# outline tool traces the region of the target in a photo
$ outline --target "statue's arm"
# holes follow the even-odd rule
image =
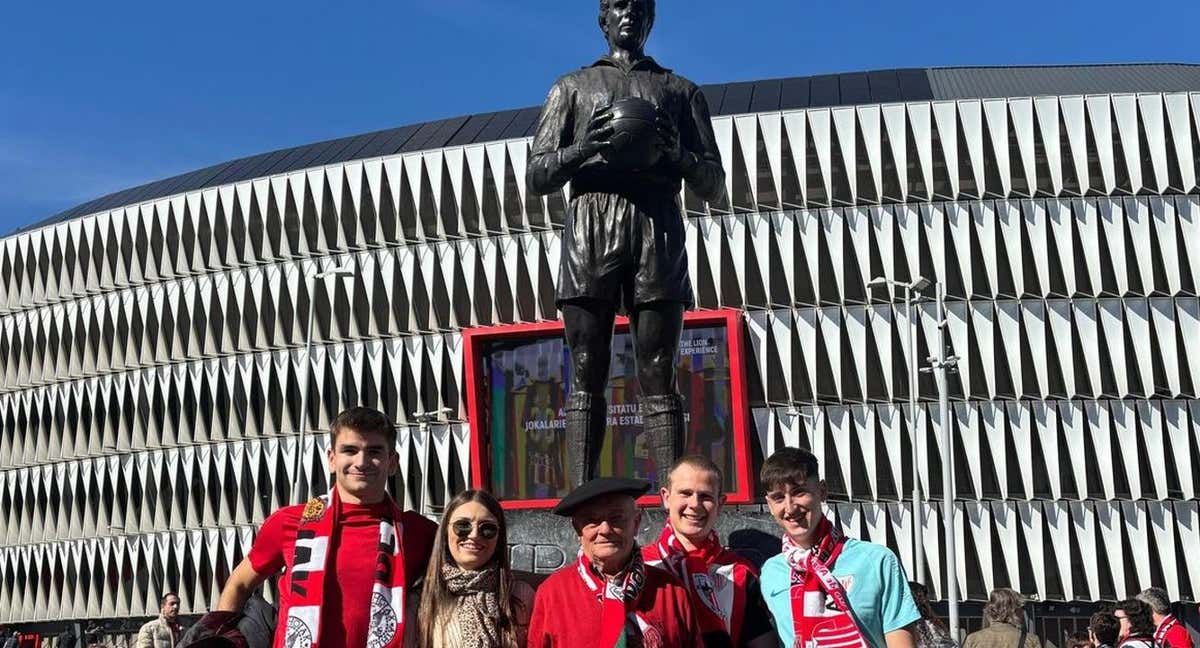
[[[689,188],[701,198],[709,202],[715,202],[721,198],[725,189],[725,175],[712,126],[711,117],[704,94],[697,88],[693,88],[690,99],[690,111],[680,129],[680,137],[685,152],[681,164],[681,172]]]
[[[551,89],[542,108],[532,146],[531,158],[527,168],[527,188],[535,195],[544,195],[559,189],[567,183],[586,159],[579,147],[573,143],[574,116],[570,90],[560,79]]]

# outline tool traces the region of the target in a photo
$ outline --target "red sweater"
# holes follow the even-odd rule
[[[332,564],[327,566],[321,625],[321,644],[331,646],[366,646],[368,633],[371,589],[374,583],[375,563],[378,553],[380,516],[390,513],[391,504],[361,505],[342,503],[341,519],[331,542]],[[265,520],[247,557],[258,574],[277,574],[292,557],[298,524],[304,505],[295,505],[280,509]],[[437,531],[437,525],[413,512],[405,510],[402,520],[406,586],[411,587],[412,583],[423,576]],[[281,617],[287,605],[281,605],[275,646],[282,646],[286,618]],[[289,590],[289,574],[284,573],[279,580],[280,602],[286,602]],[[406,619],[406,623],[416,623],[416,619]]]
[[[1190,635],[1186,627],[1173,616],[1169,615],[1163,620],[1163,624],[1175,621],[1166,633],[1161,645],[1159,644],[1160,648],[1193,648],[1193,643]]]
[[[601,621],[601,603],[587,587],[577,570],[577,564],[573,561],[549,577],[537,590],[528,638],[528,648],[588,648],[594,646]],[[664,638],[661,646],[646,645],[645,648],[702,648],[703,644],[697,620],[692,611],[688,592],[674,576],[659,568],[647,566],[644,588],[637,602],[636,611]]]

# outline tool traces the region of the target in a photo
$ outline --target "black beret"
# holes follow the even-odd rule
[[[640,479],[613,477],[599,477],[591,480],[577,487],[558,503],[553,510],[554,515],[570,517],[576,509],[593,499],[604,495],[617,494],[626,495],[635,499],[648,491],[651,485],[648,481]]]

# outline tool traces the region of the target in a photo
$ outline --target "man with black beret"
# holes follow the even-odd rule
[[[554,514],[570,518],[580,542],[579,560],[563,567],[549,577],[537,591],[528,637],[529,648],[602,648],[625,647],[664,648],[669,647],[698,648],[703,646],[697,618],[693,614],[688,593],[680,581],[667,571],[644,564],[636,539],[642,516],[635,499],[648,491],[650,484],[644,480],[606,477],[591,480],[576,488],[554,508]]]

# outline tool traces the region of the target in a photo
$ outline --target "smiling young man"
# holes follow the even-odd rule
[[[326,495],[277,511],[266,519],[247,557],[236,568],[225,585],[215,612],[201,620],[216,627],[227,625],[242,610],[249,595],[268,578],[285,569],[279,580],[280,607],[274,647],[305,648],[312,646],[371,646],[375,648],[394,648],[403,644],[406,625],[412,636],[416,621],[405,614],[417,601],[410,600],[412,584],[424,573],[436,533],[436,524],[411,511],[402,511],[386,492],[387,480],[398,470],[395,427],[383,412],[358,406],[338,414],[331,427],[331,447],[328,453],[329,470],[334,474],[335,487]]]
[[[749,561],[723,547],[714,528],[725,500],[720,469],[710,458],[700,455],[690,455],[678,459],[671,468],[665,486],[659,491],[669,518],[657,542],[643,548],[642,555],[647,565],[660,566],[672,572],[687,588],[707,648],[741,647],[762,648],[777,646],[778,642],[761,594],[757,571]]]
[[[635,499],[650,488],[645,480],[606,477],[592,480],[573,490],[554,510],[555,515],[570,516],[580,544],[578,559],[553,573],[537,590],[528,636],[528,648],[701,648],[703,644],[687,591],[675,577],[666,570],[644,564],[636,539],[642,516]]]
[[[845,537],[823,514],[822,507],[827,495],[825,482],[819,478],[818,460],[811,452],[796,448],[782,448],[765,461],[760,475],[771,514],[783,532],[782,553],[769,559],[763,566],[761,577],[762,593],[773,616],[783,646],[858,648],[913,648],[914,642],[909,626],[920,618],[907,583],[907,579],[894,553],[884,546]]]

